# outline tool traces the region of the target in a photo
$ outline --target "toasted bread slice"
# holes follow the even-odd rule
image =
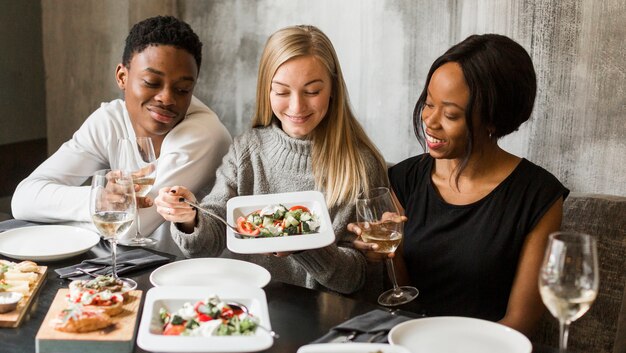
[[[58,319],[53,321],[53,325],[55,329],[64,332],[79,333],[95,331],[110,326],[112,323],[110,316],[99,310],[88,310],[84,309],[78,310],[73,310],[69,309],[63,311]]]
[[[110,290],[98,291],[91,289],[83,289],[82,291],[75,289],[74,291],[70,291],[68,298],[69,303],[81,305],[87,309],[96,310],[100,310],[111,316],[117,315],[123,311],[123,305],[124,299],[122,294],[118,293],[112,293]]]
[[[36,263],[32,261],[26,260],[15,265],[15,269],[16,269],[21,272],[36,272],[38,271],[38,267]]]
[[[83,306],[84,310],[94,311],[98,311],[99,310],[110,316],[114,316],[119,314],[124,311],[123,307],[123,303],[121,302],[116,302],[109,305],[87,305]]]
[[[69,287],[71,295],[77,295],[77,293],[87,290],[103,291],[108,290],[113,293],[121,293],[124,299],[128,299],[127,289],[124,288],[124,283],[118,279],[115,279],[110,276],[98,276],[97,278],[89,280],[75,280],[70,283]]]

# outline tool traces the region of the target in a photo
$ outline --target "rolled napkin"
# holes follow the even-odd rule
[[[171,258],[153,253],[144,249],[135,249],[118,253],[117,258],[117,274],[123,274],[142,269],[147,267],[160,265],[171,261]],[[78,272],[77,268],[88,269],[97,269],[89,272],[95,275],[104,275],[112,273],[111,256],[107,256],[85,260],[78,264],[62,268],[56,269],[55,272],[62,278],[67,278],[72,280],[79,279],[87,279],[91,276]]]
[[[350,342],[387,343],[387,334],[393,327],[403,322],[424,316],[404,311],[389,311],[380,309],[376,309],[367,313],[357,316],[334,327],[326,334],[312,343]]]

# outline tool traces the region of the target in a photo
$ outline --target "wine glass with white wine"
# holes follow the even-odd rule
[[[137,230],[133,237],[121,239],[117,243],[128,246],[140,246],[153,245],[156,241],[152,238],[142,236],[140,230],[141,223],[140,222],[139,209],[143,208],[143,200],[151,190],[156,178],[157,168],[157,161],[151,137],[137,137],[134,139],[119,139],[114,153],[115,157],[112,167],[115,169],[121,169],[129,172],[135,185],[135,192],[137,199],[137,205],[138,209],[137,213],[136,226]]]
[[[377,252],[389,254],[394,252],[401,242],[403,234],[403,223],[394,218],[400,217],[400,213],[393,200],[389,189],[385,187],[378,187],[362,193],[358,197],[356,203],[357,222],[358,222],[362,232],[361,237],[365,242],[372,243],[376,243],[378,246]],[[387,258],[386,262],[388,274],[393,285],[393,288],[381,294],[378,299],[378,303],[385,306],[396,306],[410,302],[418,296],[419,292],[415,287],[409,286],[398,286],[392,259]]]
[[[553,316],[559,320],[560,332],[559,348],[561,353],[566,352],[567,348],[568,331],[570,323],[578,319],[586,313],[597,296],[599,284],[597,249],[596,240],[590,235],[572,232],[556,232],[549,235],[549,245],[546,250],[539,277],[539,290],[544,303]]]
[[[127,231],[136,217],[137,209],[133,182],[131,176],[124,171],[105,169],[97,172],[93,175],[90,196],[90,213],[94,224],[101,236],[111,244],[111,256],[112,276],[117,279],[117,241],[118,237]],[[119,278],[132,287],[137,286],[133,280],[125,278]]]

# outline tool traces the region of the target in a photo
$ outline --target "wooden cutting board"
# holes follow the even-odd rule
[[[32,304],[46,278],[47,268],[46,266],[38,266],[38,276],[37,280],[30,288],[29,295],[24,297],[18,304],[16,310],[5,313],[0,313],[0,327],[18,327],[29,312]]]
[[[142,291],[138,290],[130,291],[128,299],[124,303],[124,312],[112,317],[114,324],[104,329],[85,333],[68,333],[53,329],[52,321],[68,306],[67,295],[70,289],[59,289],[36,336],[36,347],[37,353],[65,352],[98,352],[102,353],[111,352],[119,353],[132,352],[135,339],[139,306],[141,302]]]

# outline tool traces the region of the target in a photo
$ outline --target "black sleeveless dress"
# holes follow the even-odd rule
[[[512,173],[488,195],[475,203],[460,206],[446,203],[432,185],[431,173],[435,161],[428,153],[407,159],[389,169],[390,183],[408,217],[403,246],[404,256],[412,283],[421,291],[417,300],[428,316],[452,315],[480,318],[493,321],[500,320],[505,314],[520,254],[525,238],[554,203],[561,197],[565,199],[570,192],[551,173],[523,158]]]

